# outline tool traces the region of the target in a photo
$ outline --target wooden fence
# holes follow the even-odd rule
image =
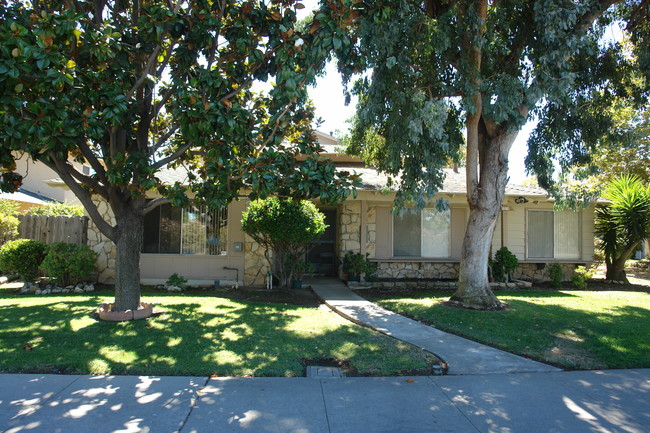
[[[89,218],[85,216],[81,217],[48,216],[40,215],[16,215],[20,222],[18,229],[19,234],[18,238],[32,239],[41,241],[48,244],[55,242],[60,242],[73,243],[79,245],[87,244],[88,236],[88,222]]]

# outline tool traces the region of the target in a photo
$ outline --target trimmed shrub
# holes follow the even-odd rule
[[[167,280],[166,282],[166,286],[173,286],[177,287],[181,289],[184,289],[188,281],[187,279],[177,273],[173,273]]]
[[[54,279],[60,284],[64,286],[84,281],[89,281],[94,280],[97,272],[96,262],[98,254],[86,245],[77,245],[68,243],[58,242],[50,245],[49,250],[44,260],[42,261],[41,268],[47,276]]]
[[[273,257],[277,264],[276,272],[280,281],[280,287],[289,287],[295,271],[296,264],[303,258],[310,248],[310,243],[322,236],[326,229],[325,218],[324,214],[318,210],[314,204],[306,200],[296,201],[271,197],[263,200],[256,200],[250,203],[248,208],[242,215],[242,230],[249,235],[268,252],[273,250]],[[270,257],[267,253],[267,257],[270,263]]]
[[[571,281],[576,288],[581,289],[586,289],[588,285],[587,282],[589,279],[593,278],[595,272],[591,269],[589,269],[583,266],[580,266],[575,269],[574,273],[571,277]]]
[[[519,262],[516,256],[506,247],[501,247],[495,254],[495,258],[491,265],[493,275],[496,281],[507,282],[510,278],[510,274],[519,267]]]
[[[552,287],[556,288],[560,288],[564,280],[564,275],[562,265],[558,263],[552,263],[547,266],[548,274],[551,281]]]
[[[33,281],[39,274],[39,267],[43,261],[48,251],[48,246],[44,243],[39,241],[27,239],[18,239],[5,243],[0,249],[0,269],[6,273],[18,274],[24,281]]]

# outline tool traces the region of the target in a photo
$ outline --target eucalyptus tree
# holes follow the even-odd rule
[[[348,29],[358,40],[354,59],[338,54],[357,68],[365,68],[367,75],[356,81],[350,90],[359,96],[356,125],[351,138],[361,146],[368,129],[383,137],[383,150],[371,152],[382,157],[377,168],[399,178],[396,207],[404,207],[409,201],[424,206],[443,185],[444,175],[441,169],[447,161],[457,159],[462,142],[466,140],[466,169],[467,197],[470,213],[462,249],[458,288],[451,299],[462,305],[475,308],[497,309],[503,306],[489,289],[487,270],[491,241],[508,180],[508,155],[521,127],[534,116],[540,118],[539,129],[529,147],[528,168],[537,174],[542,187],[553,189],[555,161],[565,169],[584,160],[591,145],[607,125],[606,116],[597,109],[613,97],[634,99],[638,104],[647,89],[649,12],[647,1],[581,0],[494,1],[482,0],[369,1],[342,0],[324,3],[325,10],[334,11],[346,10]],[[608,25],[622,21],[630,34],[635,56],[624,53],[622,44],[604,39]],[[630,78],[635,69],[647,74],[636,81]],[[348,65],[342,72],[349,80],[352,67]]]
[[[22,152],[52,168],[80,200],[99,230],[117,245],[115,310],[137,309],[139,302],[139,263],[145,213],[163,202],[186,204],[190,191],[206,204],[219,208],[238,198],[244,188],[251,189],[250,198],[265,197],[277,191],[300,198],[317,197],[326,202],[342,199],[350,192],[351,180],[328,164],[315,158],[318,149],[310,125],[313,111],[305,96],[305,85],[314,81],[336,40],[337,48],[350,43],[339,26],[322,21],[317,35],[296,30],[296,9],[304,7],[295,1],[167,0],[0,0],[0,138],[3,190],[14,191],[21,183],[22,173],[16,173],[14,159]],[[185,167],[188,182],[162,183],[160,176],[161,169]],[[98,210],[97,199],[107,201],[116,221],[105,220]],[[258,94],[252,90],[253,82],[275,81],[270,91]],[[91,166],[94,172],[90,175],[75,168],[74,160]],[[311,155],[303,164],[294,165],[294,156],[299,153]],[[156,191],[161,198],[147,201],[147,191]]]

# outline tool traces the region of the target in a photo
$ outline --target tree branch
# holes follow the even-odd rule
[[[132,87],[127,94],[126,99],[128,103],[132,98],[136,92],[141,86],[147,78],[149,72],[152,68],[156,61],[159,53],[162,48],[162,44],[158,44],[154,49],[150,55],[144,68],[140,76],[136,82]],[[168,23],[159,37],[161,41],[166,37],[170,27]],[[175,15],[177,13],[183,3],[182,0],[179,0],[174,7],[172,11]]]
[[[85,140],[79,140],[77,144],[84,157],[93,169],[102,183],[107,184],[106,172],[104,167],[99,161],[96,155],[95,155],[87,144]]]
[[[93,221],[101,232],[110,239],[114,241],[115,235],[115,228],[105,221],[103,217],[99,212],[89,192],[83,188],[77,183],[68,170],[70,167],[66,161],[65,163],[57,159],[54,153],[50,151],[48,159],[43,157],[42,161],[50,168],[56,172],[82,203]]]
[[[148,204],[147,204],[143,210],[143,215],[145,215],[154,209],[158,206],[169,203],[171,203],[171,200],[167,198],[162,197],[151,200]]]
[[[170,155],[152,164],[152,168],[155,170],[159,169],[178,158],[188,151],[191,146],[191,143],[178,149]]]

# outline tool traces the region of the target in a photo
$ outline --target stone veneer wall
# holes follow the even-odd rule
[[[92,248],[98,255],[97,261],[98,273],[98,283],[114,284],[115,280],[116,256],[116,245],[101,233],[91,219],[88,228],[88,246]],[[106,221],[113,225],[115,224],[114,214],[104,199],[95,200],[99,212]]]
[[[265,256],[263,247],[262,247],[248,235],[246,233],[245,238],[244,274],[243,284],[247,286],[266,286],[266,277],[269,269],[268,262]]]
[[[340,221],[339,225],[340,229],[339,236],[339,251],[341,259],[347,251],[360,252],[361,246],[361,203],[358,201],[351,201],[343,204],[340,209],[339,219]]]
[[[512,277],[515,279],[537,282],[542,281],[550,281],[548,274],[547,265],[543,263],[539,264],[533,263],[520,263],[519,267],[513,272]],[[569,263],[561,263],[565,281],[569,281],[576,267],[580,266],[579,264]]]
[[[436,279],[455,279],[458,277],[459,263],[442,263],[420,262],[379,262],[378,264],[378,270],[377,274],[379,278],[413,278]]]
[[[365,225],[366,235],[366,251],[369,255],[370,259],[376,257],[376,207],[372,207],[368,208],[366,215],[366,221]]]
[[[378,278],[384,278],[407,279],[419,278],[426,279],[458,279],[459,263],[453,263],[410,262],[384,262],[378,261]],[[515,271],[512,275],[513,279],[533,282],[548,281],[550,280],[547,269],[545,264],[527,263],[520,263],[519,267]],[[574,271],[578,264],[568,263],[562,263],[565,281],[569,281]]]

